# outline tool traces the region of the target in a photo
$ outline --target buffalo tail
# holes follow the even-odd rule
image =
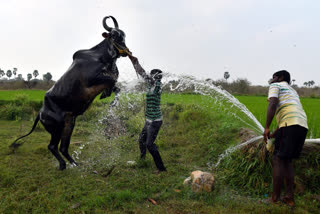
[[[10,146],[10,148],[14,148],[12,149],[14,150],[20,146],[21,145],[23,144],[16,143],[17,141],[31,134],[34,130],[40,118],[40,113],[39,113],[36,118],[32,128],[30,132],[29,133],[25,135],[20,137],[13,142]]]

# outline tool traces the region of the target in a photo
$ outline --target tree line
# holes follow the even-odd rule
[[[34,70],[32,74],[30,73],[27,74],[27,80],[24,79],[21,74],[18,74],[18,68],[14,68],[5,72],[0,68],[0,89],[8,90],[21,89],[23,88],[34,89],[48,90],[55,83],[52,79],[52,75],[48,72],[44,74],[42,80],[36,78],[40,75],[38,70]],[[252,85],[246,78],[238,78],[232,81],[228,81],[231,75],[229,72],[224,72],[223,78],[217,80],[207,79],[205,80],[216,86],[219,86],[226,90],[231,94],[246,95],[266,95],[268,92],[268,86],[256,86]],[[303,83],[304,87],[300,87],[295,83],[296,79],[292,79],[291,86],[297,90],[300,96],[307,97],[320,97],[320,88],[317,86],[313,87],[315,83],[313,80]],[[172,81],[163,88],[164,91],[171,93],[170,86],[177,87],[175,86],[179,83],[175,81]],[[143,83],[136,85],[136,90],[144,90],[145,85]],[[183,93],[193,93],[193,87],[191,86],[187,89],[181,92]],[[126,87],[120,83],[117,83],[124,87]],[[15,77],[11,79],[12,75]],[[4,76],[9,78],[3,78]]]
[[[5,72],[5,71],[0,68],[0,79],[4,77],[4,76],[8,76],[9,81],[13,74],[14,76],[14,80],[24,80],[24,77],[23,79],[22,74],[18,74],[17,72],[18,70],[17,68],[13,68],[11,71],[10,69]],[[32,78],[36,79],[39,75],[39,71],[38,70],[34,70],[32,74],[30,73],[27,74],[27,81],[31,81]],[[43,80],[48,81],[48,82],[52,80],[52,76],[50,72],[45,73],[47,74],[43,74]]]
[[[238,79],[232,81],[228,81],[229,77],[231,76],[229,72],[224,72],[223,78],[215,81],[216,80],[206,79],[206,81],[216,86],[220,86],[224,89],[226,90],[230,93],[235,95],[257,95],[266,96],[268,92],[269,88],[269,86],[260,86],[252,85],[250,81],[249,81],[245,78],[236,78]],[[308,97],[319,98],[320,96],[320,87],[316,86],[314,86],[315,82],[312,80],[304,83],[302,87],[300,87],[296,84],[295,83],[296,79],[292,79],[290,85],[297,91],[300,96],[304,97]]]
[[[315,81],[313,80],[309,80],[311,81],[305,82],[302,84],[307,87],[313,87],[311,86],[315,85]],[[227,81],[230,76],[230,73],[228,72],[224,72],[224,79]],[[297,80],[293,79],[291,81],[291,85],[297,87],[299,86],[295,84],[295,81]]]
[[[25,88],[32,89],[30,88],[39,89],[47,89],[51,87],[54,83],[52,79],[52,73],[48,72],[42,75],[42,79],[37,78],[40,74],[38,70],[34,70],[32,73],[28,73],[26,79],[23,78],[22,74],[18,73],[18,69],[16,68],[10,69],[5,72],[5,71],[0,68],[0,89],[10,90],[11,89],[18,89]]]

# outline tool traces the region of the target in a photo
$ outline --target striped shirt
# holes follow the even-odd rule
[[[146,74],[145,70],[142,68],[137,59],[133,64],[134,67],[137,73],[143,77],[143,78],[147,84],[146,104],[146,108],[145,112],[146,120],[151,122],[154,121],[161,121],[162,119],[162,113],[160,108],[161,94],[162,90],[161,89],[161,82],[159,81],[154,81],[150,76]]]
[[[307,121],[307,117],[303,108],[300,102],[299,97],[297,93],[286,81],[279,82],[270,84],[268,96],[268,101],[271,97],[275,97],[279,99],[277,106],[276,113],[276,117],[277,123],[279,128],[294,125],[299,125],[308,129]]]
[[[160,108],[161,94],[161,83],[160,81],[156,81],[153,85],[152,83],[148,81],[146,97],[146,110],[145,115],[147,120],[155,121],[156,120],[162,120],[162,113]]]

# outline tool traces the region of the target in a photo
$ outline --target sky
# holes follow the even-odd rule
[[[320,62],[319,58],[320,42],[320,1],[316,0],[166,0],[159,1],[145,0],[7,0],[0,0],[0,68],[5,71],[16,67],[24,78],[35,70],[39,70],[40,76],[50,71],[54,80],[58,80],[71,65],[73,53],[81,49],[89,49],[104,40],[101,34],[105,31],[102,25],[102,18],[111,14],[117,19],[119,26],[126,34],[126,43],[128,47],[138,59],[147,72],[155,68],[174,74],[191,75],[199,79],[205,79],[210,78],[214,80],[222,79],[225,71],[229,72],[230,76],[229,81],[244,77],[254,85],[266,85],[274,72],[285,69],[289,71],[296,84],[301,86],[304,82],[312,80],[320,87]],[[136,78],[135,72],[128,58],[119,58],[117,63],[120,74],[120,79]],[[112,21],[107,23],[112,26]]]

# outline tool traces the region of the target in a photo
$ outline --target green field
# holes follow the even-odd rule
[[[39,101],[43,100],[44,96],[46,92],[47,91],[41,90],[0,90],[0,100],[11,101],[9,100],[14,100],[14,98],[18,95],[24,94],[31,100],[35,101]]]
[[[263,151],[264,143],[259,143],[261,147],[235,153],[221,163],[220,167],[213,171],[216,181],[213,192],[196,194],[191,191],[190,187],[183,185],[183,181],[195,170],[209,171],[207,163],[216,163],[219,156],[227,149],[246,139],[238,133],[251,124],[242,113],[225,101],[217,101],[211,97],[196,95],[164,94],[162,98],[162,108],[164,116],[164,122],[157,139],[157,145],[169,172],[158,175],[154,173],[156,169],[149,153],[145,161],[139,161],[138,137],[144,123],[143,108],[143,95],[122,96],[120,104],[115,113],[121,120],[125,129],[122,134],[112,131],[107,133],[107,128],[114,126],[106,120],[100,124],[99,120],[109,115],[107,111],[109,100],[96,102],[84,115],[79,117],[72,137],[69,151],[80,165],[76,168],[68,165],[65,171],[58,171],[58,162],[46,148],[51,137],[40,124],[33,134],[23,140],[24,144],[14,153],[8,148],[14,139],[29,131],[33,122],[28,120],[0,120],[0,213],[196,213],[289,213],[292,209],[282,205],[265,205],[258,201],[271,194],[271,179],[270,160],[265,156],[263,161],[258,155]],[[319,165],[320,160],[310,155],[298,162],[297,181],[304,189],[296,195],[296,207],[294,211],[298,213],[314,213],[318,211],[317,193],[320,189],[318,179],[320,178]],[[265,97],[237,97],[245,101],[249,109],[256,106],[259,99],[261,109],[256,112],[257,117],[265,111]],[[31,94],[30,99],[40,101],[45,92],[17,91],[15,93]],[[138,161],[136,166],[127,166],[129,160]],[[16,95],[11,92],[9,100],[15,100]],[[150,204],[150,198],[156,201],[157,205]],[[238,118],[231,113],[237,112]],[[311,98],[311,107],[315,103]],[[33,93],[38,93],[33,99]],[[263,115],[259,120],[263,121]]]
[[[320,99],[312,98],[300,98],[300,100],[307,115],[308,121],[308,125],[309,129],[308,136],[310,138],[320,138]],[[255,96],[236,96],[236,97],[240,102],[244,103],[247,107],[255,116],[262,124],[264,126],[266,119],[266,112],[268,103],[267,102],[267,97]],[[273,123],[273,128],[277,127],[276,126],[275,117]]]
[[[163,94],[162,99],[162,104],[170,103],[193,104],[198,104],[204,106],[213,111],[221,111],[217,107],[216,101],[213,97],[206,96],[187,94]],[[320,138],[320,99],[314,98],[301,98],[301,102],[306,112],[308,119],[309,132],[308,133],[308,138]],[[243,103],[262,125],[264,128],[265,120],[266,120],[267,98],[262,96],[234,96],[242,103]],[[23,94],[27,96],[29,100],[38,101],[44,100],[43,99],[45,91],[39,90],[24,90],[8,91],[0,90],[0,101],[2,100],[9,101],[15,99],[16,95]],[[222,101],[220,102],[226,105],[222,109],[227,113],[233,112],[241,117],[246,122],[253,126],[257,126],[249,119],[245,117],[247,116],[236,108],[230,106],[230,104]],[[271,129],[275,129],[276,125],[275,118],[272,124]],[[251,126],[244,125],[243,125],[247,127]]]
[[[309,132],[308,135],[309,138],[320,138],[320,99],[308,98],[301,98],[301,102],[306,112],[308,119]],[[216,101],[212,98],[207,96],[195,95],[168,94],[164,94],[162,98],[162,103],[167,103],[174,102],[172,103],[194,104],[198,104],[206,107],[216,112],[217,105],[213,102]],[[259,96],[234,96],[242,103],[243,103],[262,125],[264,127],[266,119],[266,113],[268,104],[267,97]],[[226,104],[227,109],[226,114],[230,113],[230,111],[234,111],[242,117],[240,118],[244,118],[247,116],[241,112],[235,107],[230,107],[230,104]],[[272,129],[276,129],[276,122],[274,117],[272,124]],[[243,119],[245,120],[250,123],[250,119]]]

